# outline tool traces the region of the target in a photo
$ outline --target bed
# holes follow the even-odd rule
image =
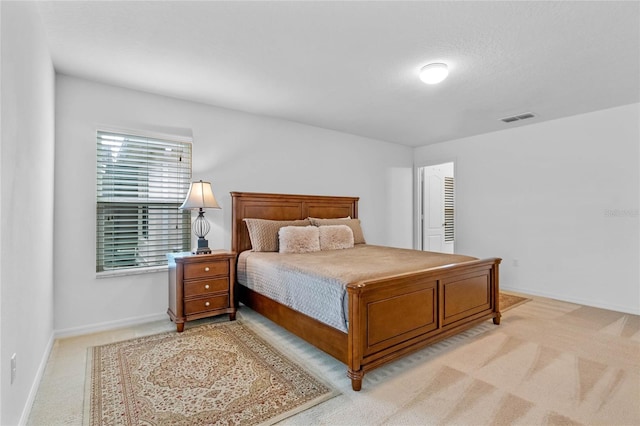
[[[450,262],[427,268],[400,265],[392,275],[372,276],[346,284],[345,329],[330,325],[237,282],[236,293],[240,302],[344,363],[354,391],[360,391],[365,373],[428,345],[458,333],[490,319],[496,324],[500,324],[499,297],[499,258],[479,259],[453,255]],[[240,254],[252,249],[251,241],[245,219],[264,219],[282,221],[302,220],[310,217],[324,219],[358,217],[358,197],[346,197],[232,192],[232,250]],[[242,277],[244,273],[236,273],[236,277]]]

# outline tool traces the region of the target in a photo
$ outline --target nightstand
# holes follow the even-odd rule
[[[169,261],[169,307],[167,312],[171,320],[176,323],[177,331],[182,332],[187,321],[224,314],[229,314],[229,320],[235,320],[236,310],[234,299],[234,290],[236,253],[222,250],[217,250],[209,254],[173,253],[167,254]]]

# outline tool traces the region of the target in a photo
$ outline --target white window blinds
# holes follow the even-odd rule
[[[167,264],[166,252],[189,251],[191,242],[190,227],[190,212],[178,208],[185,199],[191,180],[192,144],[188,142],[137,136],[111,132],[97,131],[97,233],[96,268],[97,272],[157,266]]]
[[[445,231],[445,242],[451,242],[455,240],[454,231],[454,177],[444,177],[444,192],[445,196],[444,205]]]

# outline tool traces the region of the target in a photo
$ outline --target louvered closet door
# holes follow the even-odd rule
[[[454,190],[453,163],[446,163],[441,165],[422,167],[422,189],[423,204],[422,208],[423,216],[422,230],[423,236],[423,250],[448,253],[454,253]]]

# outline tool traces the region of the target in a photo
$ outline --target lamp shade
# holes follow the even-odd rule
[[[220,208],[214,196],[210,182],[205,182],[201,181],[191,183],[186,199],[179,208],[184,209]]]

